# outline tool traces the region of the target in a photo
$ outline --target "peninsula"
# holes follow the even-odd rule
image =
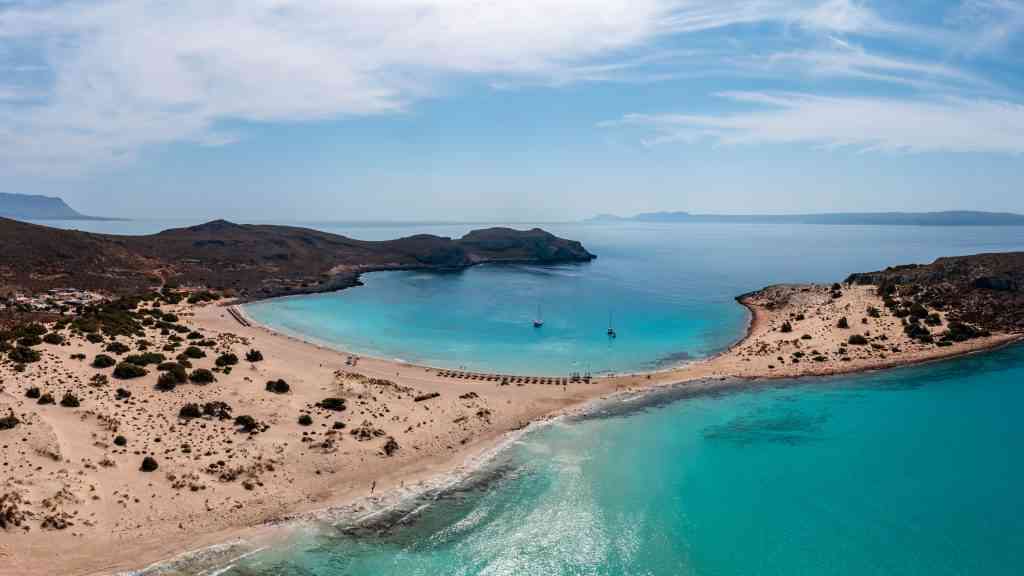
[[[301,227],[235,224],[224,220],[142,236],[109,235],[59,229],[0,218],[0,288],[38,291],[70,286],[119,294],[134,294],[167,284],[202,286],[248,300],[295,294],[332,291],[358,285],[360,274],[370,271],[413,269],[458,269],[484,263],[515,262],[543,263],[586,262],[596,258],[578,242],[560,238],[540,229],[522,230],[495,228],[475,230],[458,239],[423,234],[387,241],[364,241]]]
[[[259,533],[270,523],[419,483],[459,467],[529,423],[585,407],[590,401],[657,386],[678,385],[710,389],[745,382],[872,370],[966,354],[1018,341],[1024,332],[1024,253],[976,255],[853,275],[834,284],[772,286],[737,298],[751,313],[750,329],[743,340],[721,354],[661,372],[582,379],[557,375],[470,373],[355,356],[288,337],[253,323],[235,303],[240,299],[341,287],[369,269],[446,268],[501,261],[585,261],[594,257],[580,244],[539,231],[485,230],[454,240],[425,235],[374,244],[295,228],[244,226],[221,222],[144,237],[119,237],[60,231],[0,220],[31,268],[21,270],[5,248],[1,270],[7,286],[75,286],[73,298],[61,291],[33,300],[39,308],[8,298],[0,340],[0,532],[0,574],[100,574],[140,567],[191,549]]]

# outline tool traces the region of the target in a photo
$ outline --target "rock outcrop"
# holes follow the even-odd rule
[[[898,293],[931,308],[947,311],[951,319],[967,323],[992,332],[1024,332],[1024,252],[1013,252],[939,258],[931,264],[899,266],[880,271],[854,274],[847,278],[847,283],[878,286],[880,293]]]

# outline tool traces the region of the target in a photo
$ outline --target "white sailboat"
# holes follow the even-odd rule
[[[544,322],[541,314],[541,310],[538,304],[537,310],[537,314],[533,322],[533,328],[539,328],[543,326]]]
[[[609,318],[608,327],[606,332],[609,338],[616,338],[617,334],[613,326],[612,319],[612,315],[609,311]]]

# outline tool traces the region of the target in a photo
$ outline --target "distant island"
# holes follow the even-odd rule
[[[33,195],[6,193],[0,193],[0,217],[22,220],[117,220],[113,218],[91,216],[80,213],[69,206],[61,198],[41,195]]]
[[[888,225],[923,226],[1024,226],[1024,215],[999,212],[967,211],[915,212],[866,212],[803,214],[757,215],[695,214],[683,211],[664,211],[658,212],[642,213],[627,217],[608,214],[600,214],[585,221],[596,223],[625,222],[706,223],[810,224],[825,225]]]

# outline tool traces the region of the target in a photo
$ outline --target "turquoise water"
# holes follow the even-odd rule
[[[544,224],[556,234],[580,240],[599,258],[591,263],[554,266],[481,266],[455,273],[387,272],[364,275],[366,286],[329,294],[280,299],[248,305],[247,312],[260,322],[362,354],[445,367],[538,374],[563,374],[574,371],[617,372],[655,369],[720,351],[742,335],[747,313],[733,297],[774,282],[839,281],[852,271],[872,270],[899,263],[928,261],[943,255],[1024,248],[1024,228],[955,228],[701,224],[687,225],[629,223],[617,225]],[[326,229],[362,238],[387,238],[410,234],[409,227],[322,225]],[[441,235],[460,236],[473,226],[451,225],[416,228]],[[610,316],[619,336],[612,341],[605,335]],[[531,326],[539,308],[545,324],[540,330]]]
[[[225,576],[310,575],[608,574],[735,575],[1015,575],[1024,573],[1024,462],[1024,421],[1018,415],[1024,400],[1024,346],[967,359],[870,375],[774,385],[687,398],[684,389],[666,392],[577,421],[564,422],[530,433],[479,474],[478,483],[423,498],[391,516],[392,521],[427,503],[401,527],[386,521],[349,535],[330,527],[294,538],[288,545],[250,557],[225,572]]]
[[[953,361],[851,377],[760,384],[709,395],[693,395],[681,387],[610,405],[587,418],[567,420],[529,431],[465,483],[412,500],[367,524],[323,524],[240,561],[174,565],[166,573],[234,576],[541,575],[1024,575],[1024,418],[1024,345]],[[693,225],[628,225],[608,226],[548,225],[555,233],[582,240],[600,258],[589,266],[479,267],[457,274],[392,273],[367,275],[368,286],[335,294],[275,301],[250,308],[258,319],[344,346],[412,360],[519,370],[561,370],[577,361],[596,369],[636,369],[712,352],[740,335],[744,318],[732,295],[778,281],[834,281],[853,271],[956,254],[1024,249],[1024,229]],[[473,226],[366,226],[323,224],[317,227],[362,238],[388,238],[423,230],[456,237]],[[546,333],[535,335],[529,325],[538,301],[543,303]],[[613,344],[602,339],[609,308],[621,335]]]

